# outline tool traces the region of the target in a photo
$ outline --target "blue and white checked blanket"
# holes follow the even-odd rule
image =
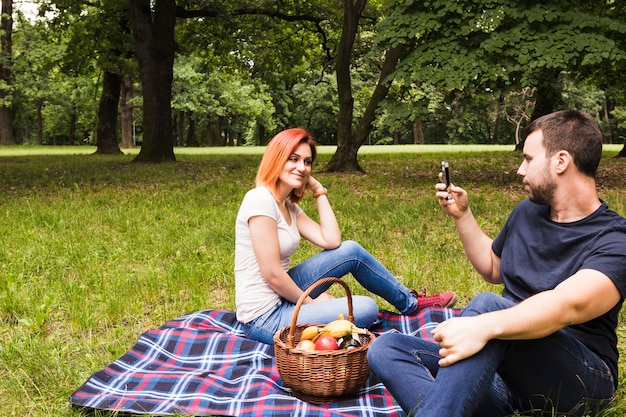
[[[105,368],[95,373],[70,396],[71,404],[92,409],[117,411],[121,413],[171,415],[221,415],[250,417],[271,416],[305,416],[309,417],[360,416],[368,417],[405,415],[384,386],[371,376],[365,386],[353,398],[322,405],[309,404],[291,396],[289,388],[283,385],[275,364],[273,346],[246,339],[233,311],[225,310],[209,310],[192,313],[170,321],[158,329],[149,330],[141,336],[131,350]],[[429,308],[414,316],[405,316],[385,311],[381,312],[379,321],[371,330],[375,335],[394,331],[426,338],[431,338],[430,331],[441,321],[459,314],[460,309]]]

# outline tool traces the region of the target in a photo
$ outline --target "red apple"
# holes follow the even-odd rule
[[[315,344],[315,349],[318,350],[335,350],[339,347],[337,342],[335,338],[331,337],[332,336],[323,335],[318,338]]]

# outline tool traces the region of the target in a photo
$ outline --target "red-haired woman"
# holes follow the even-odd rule
[[[349,273],[367,290],[382,297],[404,314],[411,314],[430,306],[453,306],[457,296],[452,292],[427,296],[406,288],[377,260],[355,241],[341,241],[341,233],[325,189],[320,182],[311,175],[313,163],[316,157],[316,143],[306,129],[292,128],[278,133],[269,143],[260,164],[256,178],[256,187],[246,194],[239,210],[236,221],[235,271],[237,319],[246,325],[248,337],[272,345],[274,332],[290,323],[296,303],[305,289],[318,280],[327,277],[342,277]],[[307,297],[298,314],[298,323],[327,323],[337,318],[340,313],[347,315],[347,303],[345,299],[336,299],[324,291],[329,287],[319,286]],[[353,296],[353,313],[357,327],[370,327],[378,318],[378,306],[373,298],[365,296]],[[289,258],[298,248],[301,236],[324,250],[296,266],[290,267]],[[311,219],[298,205],[307,190],[311,191],[317,203],[319,223]]]

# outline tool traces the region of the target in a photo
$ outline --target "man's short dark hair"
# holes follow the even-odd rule
[[[602,154],[603,135],[595,119],[586,113],[575,110],[565,110],[548,114],[538,118],[525,127],[523,132],[524,138],[536,130],[541,130],[543,134],[543,143],[549,156],[561,150],[567,151],[572,157],[575,165],[581,173],[595,178]]]

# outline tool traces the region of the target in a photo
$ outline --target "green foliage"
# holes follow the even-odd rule
[[[533,1],[517,2],[488,0],[452,2],[445,0],[420,2],[396,2],[391,15],[381,29],[381,35],[393,42],[406,42],[414,46],[397,71],[401,78],[425,80],[461,90],[470,84],[532,86],[546,69],[573,70],[603,64],[605,68],[626,61],[626,50],[618,43],[626,31],[626,20],[605,15],[599,15],[584,2],[574,1],[545,4]],[[617,4],[606,2],[605,8],[619,8]]]
[[[58,32],[50,30],[49,26],[43,21],[32,22],[20,20],[13,38],[14,61],[12,82],[15,89],[13,100],[13,109],[16,116],[14,124],[18,132],[19,142],[26,141],[49,143],[56,139],[67,138],[69,131],[69,120],[73,114],[77,116],[76,127],[80,140],[87,141],[94,127],[99,83],[98,75],[94,73],[95,60],[83,59],[82,70],[64,72],[64,59],[67,55],[68,39]],[[42,123],[44,138],[38,137],[38,107],[41,107]]]
[[[294,103],[289,107],[294,108],[290,118],[293,125],[299,125],[309,129],[320,144],[334,144],[337,131],[336,124],[338,112],[338,106],[336,78],[329,74],[325,74],[321,80],[317,80],[310,78],[295,85],[292,90]]]
[[[172,89],[172,109],[188,112],[201,126],[205,126],[217,118],[222,118],[227,121],[233,131],[251,137],[257,122],[263,125],[272,130],[275,124],[273,118],[274,109],[271,96],[267,92],[267,87],[246,77],[240,77],[235,74],[229,74],[222,70],[214,70],[209,73],[201,72],[202,60],[196,56],[179,56],[174,66],[174,79]]]
[[[403,143],[413,143],[413,121],[419,120],[427,143],[515,143],[515,125],[506,122],[506,113],[522,115],[518,108],[533,111],[518,100],[521,91],[530,91],[547,71],[563,69],[566,104],[596,113],[600,95],[604,92],[611,118],[620,114],[612,108],[622,106],[626,99],[623,73],[626,69],[624,32],[626,19],[618,1],[587,2],[575,1],[554,2],[495,0],[468,1],[432,0],[369,1],[361,19],[351,60],[352,95],[354,99],[353,124],[358,123],[376,82],[384,50],[399,43],[407,44],[387,99],[379,108],[367,143],[386,143],[395,132]],[[213,134],[234,134],[242,143],[255,144],[268,140],[277,129],[298,125],[308,127],[323,145],[337,143],[338,97],[334,68],[343,20],[343,4],[336,0],[276,1],[268,0],[227,1],[177,1],[179,17],[176,24],[177,52],[174,71],[172,109],[195,122],[195,142],[203,146]],[[127,0],[47,0],[38,2],[44,13],[35,22],[16,18],[12,85],[5,104],[11,104],[18,140],[28,143],[67,143],[71,120],[76,119],[79,144],[92,142],[103,69],[130,76],[135,82],[134,115],[137,134],[141,134],[142,98],[126,15]],[[626,136],[619,120],[612,120],[617,138]],[[189,126],[178,126],[180,134]]]

